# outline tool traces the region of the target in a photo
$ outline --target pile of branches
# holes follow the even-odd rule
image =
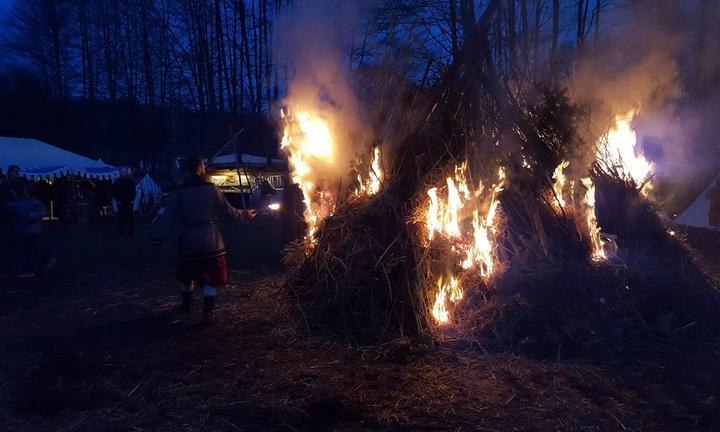
[[[552,211],[546,192],[553,183],[548,174],[561,159],[568,147],[564,144],[572,134],[572,111],[567,100],[557,88],[550,88],[538,93],[532,105],[499,106],[492,94],[479,90],[474,94],[484,110],[470,115],[458,115],[459,108],[464,108],[467,91],[461,88],[440,92],[443,104],[433,103],[414,130],[396,146],[389,179],[379,194],[366,200],[345,200],[319,228],[313,246],[302,245],[294,250],[289,285],[300,299],[311,327],[346,338],[366,342],[380,341],[402,336],[433,336],[437,329],[429,312],[437,287],[437,278],[431,270],[451,251],[429,250],[423,243],[422,224],[417,221],[416,209],[424,205],[428,187],[462,161],[471,161],[471,172],[485,180],[491,179],[498,169],[482,162],[489,160],[506,160],[508,151],[522,142],[527,151],[525,158],[532,161],[533,169],[510,170],[510,187],[502,194],[503,217],[506,222],[502,260],[510,261],[520,254],[556,251],[586,260],[589,256],[589,243],[585,234],[579,232],[572,217]],[[505,125],[500,120],[510,111],[514,120]]]
[[[543,218],[544,229],[541,235],[554,243],[546,255],[530,249],[517,249],[509,266],[488,285],[479,284],[469,291],[458,318],[458,328],[461,335],[487,349],[499,349],[552,358],[579,356],[617,360],[642,354],[681,350],[692,351],[717,343],[720,327],[717,315],[720,305],[717,288],[697,266],[687,248],[670,234],[650,202],[641,195],[636,184],[624,180],[616,173],[609,173],[596,166],[591,173],[597,188],[597,213],[600,226],[616,240],[616,248],[605,261],[593,262],[583,241],[572,241],[573,223],[560,216]],[[507,199],[502,201],[506,210],[513,208]],[[505,213],[510,221],[518,217]]]
[[[489,282],[470,272],[463,275],[466,294],[455,318],[454,333],[485,347],[535,353],[546,356],[599,355],[642,348],[653,341],[687,337],[689,331],[699,338],[718,333],[716,313],[720,305],[712,286],[697,269],[681,244],[671,238],[650,204],[638,194],[638,187],[596,167],[577,167],[592,176],[597,186],[598,218],[603,231],[617,235],[619,250],[605,264],[591,260],[590,234],[578,215],[554,205],[552,173],[559,163],[589,148],[574,133],[579,114],[562,90],[552,85],[526,86],[521,93],[502,83],[482,61],[452,64],[438,85],[411,98],[415,105],[403,109],[413,115],[385,127],[407,131],[383,140],[388,174],[380,193],[365,200],[345,200],[319,228],[313,247],[296,247],[288,285],[299,299],[310,328],[359,342],[377,342],[402,336],[417,337],[442,336],[430,315],[431,303],[437,290],[437,276],[431,271],[450,249],[429,251],[422,241],[423,233],[414,211],[425,202],[427,188],[461,161],[469,161],[471,172],[486,184],[491,184],[498,166],[504,166],[508,174],[505,189],[500,196],[502,227],[497,239],[497,256],[503,267]]]
[[[323,332],[342,336],[356,341],[373,342],[405,335],[417,335],[430,326],[425,295],[413,278],[417,261],[415,254],[417,237],[406,223],[407,212],[397,195],[388,190],[368,201],[349,201],[337,208],[336,212],[319,227],[314,246],[301,245],[292,252],[297,256],[289,283],[294,293],[300,297],[310,326]]]

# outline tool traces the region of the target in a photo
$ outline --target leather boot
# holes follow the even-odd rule
[[[203,325],[210,325],[213,320],[213,312],[215,304],[215,296],[203,296]]]
[[[193,294],[189,291],[185,292],[182,292],[182,300],[181,307],[180,309],[182,313],[186,313],[186,314],[191,312],[192,295]]]

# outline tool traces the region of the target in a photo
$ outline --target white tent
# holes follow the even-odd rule
[[[268,159],[267,157],[249,154],[241,154],[241,164],[245,166],[252,167],[279,166],[284,167],[286,163],[285,160],[273,158]],[[234,153],[221,155],[214,158],[210,163],[211,166],[218,167],[222,167],[235,168],[236,164],[236,157]]]
[[[675,223],[681,225],[685,225],[706,228],[713,228],[709,223],[708,217],[710,208],[710,202],[706,197],[706,195],[711,188],[714,187],[718,179],[720,179],[720,174],[714,179],[713,179],[703,191],[699,195],[691,205],[676,218]]]
[[[120,169],[101,162],[59,148],[35,139],[25,138],[0,137],[0,165],[5,171],[9,165],[19,165],[22,176],[31,179],[50,179],[72,174],[84,177],[99,179],[116,179],[120,174]]]

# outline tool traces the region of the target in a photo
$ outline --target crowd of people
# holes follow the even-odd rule
[[[48,245],[44,235],[43,219],[50,216],[47,203],[53,198],[48,196],[47,186],[49,182],[32,182],[21,176],[19,167],[11,164],[4,175],[0,171],[0,237],[3,241],[0,245],[0,280],[8,279],[13,280],[33,277],[50,269],[56,261],[48,251]],[[130,237],[133,233],[133,205],[136,195],[136,189],[129,170],[124,170],[120,178],[113,183],[103,182],[98,186],[86,180],[72,182],[67,180],[60,186],[64,190],[70,190],[76,195],[72,201],[78,206],[89,210],[84,211],[64,209],[58,212],[65,220],[87,221],[92,214],[104,215],[103,208],[111,208],[112,200],[116,202],[119,232],[122,237]],[[100,199],[99,201],[83,199],[94,197]]]
[[[185,312],[190,312],[193,288],[198,287],[202,291],[203,303],[203,322],[208,324],[211,320],[218,290],[227,283],[228,277],[224,242],[216,222],[218,215],[233,219],[254,218],[257,214],[255,210],[241,210],[232,206],[222,192],[213,184],[207,181],[204,161],[197,156],[184,160],[182,171],[184,182],[170,195],[165,207],[161,208],[154,222],[153,242],[159,244],[174,231],[173,227],[179,225],[178,257],[176,275],[181,287],[181,309]],[[47,253],[42,221],[48,214],[46,207],[32,192],[32,183],[23,178],[18,167],[13,165],[8,168],[7,177],[0,179],[0,226],[7,256],[1,259],[6,268],[0,270],[0,277],[14,279],[32,277],[51,268],[56,260]],[[116,206],[119,234],[127,238],[133,234],[133,206],[136,196],[136,188],[128,170],[123,170],[121,177],[112,184],[111,191]]]

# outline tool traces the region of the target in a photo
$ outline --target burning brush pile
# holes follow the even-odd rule
[[[363,342],[375,342],[402,336],[469,340],[484,348],[509,349],[551,356],[582,355],[643,349],[659,341],[691,339],[690,335],[716,334],[719,303],[713,286],[697,268],[683,245],[667,233],[650,200],[653,166],[641,154],[631,125],[635,112],[618,113],[595,143],[584,142],[576,135],[577,111],[561,91],[553,88],[528,93],[522,98],[474,84],[469,72],[450,71],[448,76],[403,117],[379,130],[405,130],[402,136],[388,134],[354,156],[351,165],[337,165],[345,158],[333,114],[292,104],[283,114],[284,132],[282,146],[289,156],[293,180],[303,192],[305,236],[289,250],[286,259],[292,274],[287,283],[300,302],[309,326],[320,331]]]

